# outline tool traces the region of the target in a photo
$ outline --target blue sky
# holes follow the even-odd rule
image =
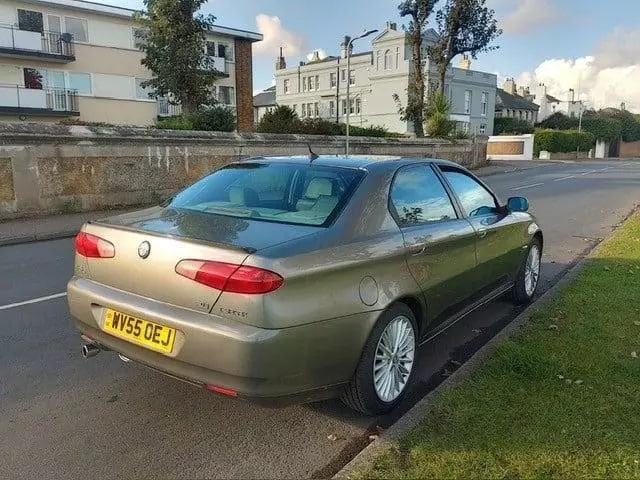
[[[640,0],[610,0],[606,2],[593,0],[488,0],[488,4],[496,10],[498,18],[505,32],[498,42],[500,50],[480,56],[471,68],[497,73],[500,77],[513,76],[521,83],[545,81],[552,93],[561,95],[570,88],[579,88],[584,98],[598,105],[624,101],[640,110]],[[336,54],[341,36],[360,32],[365,28],[382,28],[387,20],[403,22],[397,14],[397,0],[210,0],[204,10],[217,16],[218,24],[263,32],[266,37],[264,45],[256,45],[254,63],[254,89],[270,86],[273,76],[273,64],[279,44],[286,44],[288,61],[293,65],[314,49],[321,49],[330,54]],[[141,0],[106,0],[105,2],[133,8],[141,7]],[[357,49],[368,49],[369,45],[366,40],[357,45]]]

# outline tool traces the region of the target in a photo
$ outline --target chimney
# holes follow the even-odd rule
[[[283,49],[284,48],[280,47],[280,53],[276,60],[276,65],[275,67],[276,71],[279,70],[284,70],[287,68],[286,65],[286,61],[283,54]]]
[[[320,56],[319,51],[316,50],[312,52],[311,62],[316,62],[320,61]]]
[[[516,86],[515,82],[513,78],[507,78],[503,86],[503,89],[508,93],[514,95],[516,94]]]
[[[466,70],[470,70],[471,64],[471,60],[469,56],[470,55],[464,54],[463,55],[459,63],[459,68]]]
[[[397,23],[389,21],[388,22],[387,20],[386,25],[387,30],[397,31]]]
[[[570,90],[569,88],[569,101],[570,103],[574,103],[575,101],[575,91],[572,87]]]
[[[518,95],[522,97],[526,97],[530,95],[530,91],[529,87],[525,87],[521,86],[517,88]]]
[[[349,44],[351,40],[351,36],[345,36],[342,43],[341,44],[341,58],[345,59],[346,57],[347,59],[347,48],[349,48]],[[351,43],[350,48],[350,52],[348,53],[352,54],[353,49],[353,45]]]

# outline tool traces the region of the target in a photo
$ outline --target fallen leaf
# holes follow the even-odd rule
[[[583,384],[584,383],[583,380],[576,380],[575,379],[574,384],[579,385]]]
[[[638,355],[636,351],[632,351],[634,352],[631,352],[631,357],[634,358],[638,358]]]
[[[558,326],[554,324],[550,324],[552,325],[549,325],[548,329],[551,330],[558,330]]]
[[[370,435],[368,436],[370,437],[368,437],[370,441],[373,441],[379,438],[379,436],[374,434]]]
[[[113,403],[117,401],[118,399],[118,395],[113,395],[113,396],[108,399],[107,398],[107,403]]]
[[[570,379],[566,379],[565,381],[567,384],[571,384],[574,382]]]
[[[332,441],[332,442],[337,440],[338,439],[337,435],[333,434],[331,434],[327,436],[328,440]]]
[[[557,375],[558,378],[562,380],[565,378],[563,375]]]
[[[635,273],[635,271],[633,270],[629,270],[629,274],[634,275]]]
[[[477,334],[483,333],[482,332],[482,330],[478,329],[474,329],[473,328],[472,333]]]
[[[634,325],[636,326],[640,326],[640,321],[634,321]]]
[[[608,266],[605,266],[604,269],[605,271],[609,271],[612,269]]]

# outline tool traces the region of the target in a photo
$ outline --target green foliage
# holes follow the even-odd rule
[[[194,129],[191,121],[186,118],[182,117],[172,117],[160,119],[156,121],[156,128],[162,129],[177,130],[192,130]]]
[[[511,117],[496,117],[494,123],[494,135],[515,135],[530,134],[534,132],[534,126],[525,120]]]
[[[570,117],[561,112],[556,112],[543,121],[536,124],[536,127],[543,129],[566,130],[577,129],[579,124],[579,119],[574,117]]]
[[[452,133],[456,124],[449,119],[450,105],[447,97],[443,93],[437,92],[431,97],[425,110],[426,118],[427,116],[426,129],[428,137],[441,138],[446,138]]]
[[[212,60],[205,53],[203,46],[206,40],[205,31],[213,25],[215,18],[211,15],[206,16],[196,13],[207,0],[144,0],[145,11],[135,15],[135,20],[140,27],[139,33],[140,47],[145,56],[141,63],[151,71],[153,77],[142,84],[151,90],[151,95],[155,97],[171,95],[180,103],[185,114],[189,114],[198,110],[201,105],[209,105],[214,103],[210,89],[215,78],[215,71],[212,67]]]
[[[638,116],[626,110],[608,108],[599,111],[597,115],[618,121],[621,126],[621,139],[626,142],[640,141],[640,120]]]
[[[299,133],[300,128],[300,120],[296,112],[288,106],[281,105],[276,107],[271,111],[264,114],[264,115],[257,125],[257,132],[262,133]]]
[[[444,94],[444,87],[446,70],[452,59],[458,55],[468,54],[475,59],[477,54],[497,50],[498,46],[492,44],[502,33],[495,17],[495,11],[486,6],[486,0],[446,0],[445,5],[436,13],[436,22],[439,39],[432,45],[428,47],[428,56],[436,65],[440,78],[439,91]]]
[[[192,125],[195,130],[231,132],[236,131],[236,116],[233,110],[225,106],[215,106],[200,110],[188,117]]]
[[[593,134],[597,140],[602,140],[608,143],[611,143],[619,140],[622,135],[622,124],[619,120],[596,114],[590,114],[584,113],[582,121],[582,129]]]
[[[411,45],[413,69],[411,73],[407,90],[407,106],[399,106],[399,111],[402,120],[413,122],[415,136],[424,137],[424,120],[425,98],[424,53],[423,49],[424,33],[428,18],[434,10],[437,0],[405,0],[398,5],[400,17],[409,17],[409,23],[407,27]],[[399,104],[399,98],[396,94],[393,99]]]
[[[534,150],[536,157],[542,151],[547,151],[553,153],[563,153],[574,152],[578,150],[584,152],[589,150],[595,146],[596,138],[591,132],[579,132],[576,130],[560,130],[540,129],[535,131]]]

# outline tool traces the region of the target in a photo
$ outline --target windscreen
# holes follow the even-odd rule
[[[328,226],[342,209],[363,176],[363,172],[356,169],[298,164],[248,162],[229,165],[200,180],[174,197],[167,207],[191,210],[234,217],[248,218],[272,222],[318,226]]]

